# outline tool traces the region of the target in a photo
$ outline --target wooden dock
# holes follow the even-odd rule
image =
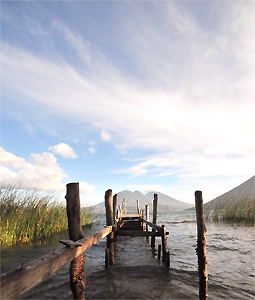
[[[155,248],[155,238],[160,236],[161,242],[158,246],[158,259],[161,259],[162,253],[162,260],[168,269],[170,266],[170,255],[167,246],[167,233],[164,225],[159,226],[157,223],[157,211],[158,195],[154,193],[153,208],[153,222],[149,222],[149,206],[145,205],[145,210],[140,210],[138,202],[137,205],[137,214],[127,214],[125,203],[125,198],[117,211],[117,193],[112,197],[112,190],[107,190],[105,194],[106,222],[106,227],[98,232],[86,237],[83,236],[80,220],[80,208],[79,187],[79,183],[72,183],[67,185],[67,191],[66,195],[69,236],[70,240],[62,240],[59,242],[65,246],[57,250],[27,264],[22,265],[22,267],[1,276],[1,299],[16,299],[22,296],[26,292],[47,278],[63,266],[70,262],[70,286],[74,299],[85,299],[85,292],[86,280],[84,262],[84,252],[107,236],[105,255],[105,269],[114,264],[114,244],[117,242],[118,236],[138,236],[151,238],[151,247]],[[207,283],[206,290],[205,295],[200,287],[200,294],[207,297]],[[204,271],[207,269],[200,263]],[[203,280],[207,279],[204,272]],[[203,261],[207,264],[206,256]],[[203,249],[205,252],[205,244]]]

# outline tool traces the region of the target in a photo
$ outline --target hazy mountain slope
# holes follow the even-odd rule
[[[150,213],[152,213],[152,203],[154,196],[154,192],[151,192],[145,195],[139,191],[132,192],[127,190],[118,193],[118,201],[117,205],[121,205],[123,199],[126,198],[126,203],[127,213],[137,213],[137,204],[136,200],[138,200],[140,209],[144,209],[148,203],[150,209]],[[158,196],[158,213],[166,213],[172,211],[178,211],[186,209],[192,207],[192,205],[179,201],[168,196],[164,194],[157,192]],[[94,207],[94,212],[99,213],[104,213],[105,207],[103,202],[95,206]]]
[[[204,205],[204,208],[208,209],[206,208],[214,209],[219,207],[223,207],[229,203],[229,202],[236,201],[240,199],[244,201],[248,201],[251,199],[255,200],[255,176],[251,177],[251,178],[235,188],[227,192],[222,195],[217,197]]]
[[[255,175],[242,184],[218,197],[205,204],[204,205],[205,216],[214,219],[253,220],[254,223],[255,190]]]
[[[195,206],[175,199],[171,197],[166,195],[159,192],[158,192],[150,192],[146,194],[146,196],[151,198],[152,200],[154,196],[154,193],[156,193],[158,194],[159,208],[161,212],[168,211],[178,211],[193,207]]]

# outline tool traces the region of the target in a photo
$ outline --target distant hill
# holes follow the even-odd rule
[[[255,175],[242,184],[218,197],[205,204],[204,205],[205,216],[210,219],[221,219],[237,221],[240,220],[250,220],[254,222],[254,217],[255,195]]]
[[[125,190],[118,193],[118,201],[117,205],[121,205],[123,199],[126,198],[126,205],[127,213],[137,213],[137,204],[136,200],[138,200],[140,209],[143,210],[147,204],[149,205],[150,213],[152,213],[152,209],[153,205],[152,206],[154,196],[154,192],[149,192],[145,195],[139,191],[132,192],[127,190]],[[159,192],[155,192],[158,194],[158,213],[165,213],[173,211],[179,211],[184,210],[188,208],[193,207],[193,205],[177,200]],[[105,205],[103,201],[92,208],[95,213],[105,213]]]

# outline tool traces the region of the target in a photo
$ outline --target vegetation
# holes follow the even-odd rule
[[[231,200],[226,203],[223,205],[219,203],[214,207],[213,208],[209,206],[205,210],[205,216],[207,219],[211,219],[215,221],[222,221],[234,223],[243,223],[246,225],[254,226],[255,212],[254,208],[255,206],[255,202],[254,198],[250,197],[251,198],[241,198],[237,200]]]
[[[56,195],[51,195],[37,191],[30,191],[13,187],[6,187],[1,188],[0,197],[1,219],[1,238],[0,236],[1,245],[4,246],[41,239],[49,236],[53,233],[62,231],[68,228],[66,209],[65,205],[56,200]],[[83,208],[81,213],[82,225],[88,224],[93,221],[93,217],[90,208]]]

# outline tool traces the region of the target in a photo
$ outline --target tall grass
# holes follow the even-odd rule
[[[254,228],[255,210],[255,202],[254,198],[250,197],[251,198],[241,198],[234,201],[229,201],[225,205],[221,205],[220,203],[213,209],[210,208],[210,207],[205,210],[205,216],[207,219],[211,219],[215,221],[224,221],[230,223],[237,223],[241,224],[242,223],[246,225],[253,226]]]
[[[66,206],[57,200],[55,195],[46,194],[39,191],[31,191],[13,187],[5,187],[1,189],[0,196],[1,218],[1,233],[0,240],[2,246],[6,246],[40,239],[50,236],[53,233],[62,231],[68,228]],[[82,225],[88,224],[93,221],[93,216],[90,209],[83,208],[81,213]]]

